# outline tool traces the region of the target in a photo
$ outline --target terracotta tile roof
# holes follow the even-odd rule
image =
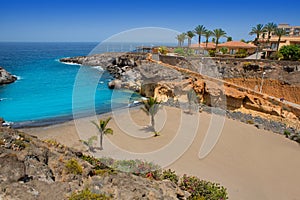
[[[231,42],[226,42],[218,45],[218,47],[236,48],[242,48],[247,49],[256,48],[257,46],[253,44],[249,44],[244,42],[238,41],[229,41]]]
[[[216,47],[215,43],[209,42],[208,41],[207,46],[206,48],[206,43],[204,42],[200,44],[200,47],[206,49],[207,48],[208,49],[212,49],[216,48]],[[191,46],[189,47],[194,48],[199,48],[199,44],[191,44]]]

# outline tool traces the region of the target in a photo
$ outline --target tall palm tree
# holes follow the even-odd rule
[[[252,27],[251,32],[248,34],[252,35],[256,35],[256,36],[255,40],[257,44],[259,39],[260,33],[261,35],[264,31],[264,25],[262,24],[258,24],[254,27]]]
[[[159,111],[160,107],[160,102],[157,101],[157,98],[150,97],[147,101],[144,101],[144,107],[140,108],[149,116],[150,114],[151,120],[151,127],[155,135],[153,136],[158,136],[159,134],[155,129],[155,118],[154,118],[158,111]]]
[[[213,36],[213,32],[209,30],[206,30],[203,34],[206,39],[205,44],[206,42],[206,48],[208,46],[208,42],[210,37]]]
[[[113,134],[113,130],[110,128],[106,128],[107,125],[112,118],[110,117],[104,120],[100,119],[99,124],[97,124],[97,123],[93,121],[92,123],[96,126],[99,132],[100,142],[100,150],[103,150],[103,135],[106,134]]]
[[[274,32],[276,36],[277,34],[278,37],[277,46],[277,50],[278,52],[280,41],[281,41],[281,37],[285,35],[286,35],[286,30],[282,28],[276,28]]]
[[[271,33],[277,28],[277,25],[275,23],[271,22],[269,23],[267,23],[264,28],[264,29],[267,33],[268,34],[267,37],[268,37],[267,40],[268,43],[271,37]]]
[[[186,38],[186,33],[182,33],[178,35],[177,34],[176,38],[178,41],[178,46],[181,47],[183,46],[184,42],[184,41]]]
[[[203,26],[205,25],[198,25],[194,30],[195,34],[199,35],[198,36],[198,43],[200,46],[201,42],[201,37],[206,30],[207,29]]]
[[[192,46],[191,45],[191,41],[192,39],[195,35],[193,31],[188,31],[186,34],[188,38],[188,47]]]
[[[217,49],[220,37],[221,38],[222,37],[226,37],[226,32],[220,28],[218,29],[214,29],[213,32],[213,36],[215,37],[216,41],[216,49]]]

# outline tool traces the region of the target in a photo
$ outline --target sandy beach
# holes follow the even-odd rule
[[[268,131],[260,130],[253,126],[229,119],[215,116],[203,112],[192,115],[187,114],[176,108],[164,107],[156,116],[157,128],[161,135],[155,138],[148,128],[150,119],[141,109],[136,108],[123,110],[103,115],[98,118],[113,117],[108,126],[114,130],[114,134],[104,137],[104,150],[95,154],[95,156],[108,156],[125,159],[132,159],[137,158],[149,160],[159,163],[164,167],[174,169],[180,174],[196,175],[202,179],[218,182],[228,189],[229,199],[241,199],[245,200],[262,199],[299,199],[300,191],[298,187],[300,163],[300,145],[280,135]],[[94,117],[83,118],[61,124],[44,127],[21,129],[25,132],[37,136],[41,139],[54,139],[68,146],[85,151],[86,147],[78,140],[87,138],[97,134],[97,130],[91,122],[98,119]],[[216,145],[208,155],[201,159],[199,157],[200,148],[209,142],[207,134],[213,134]],[[214,134],[212,130],[218,130],[220,126],[222,131]]]

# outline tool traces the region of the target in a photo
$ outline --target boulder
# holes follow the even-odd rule
[[[0,67],[0,84],[7,84],[12,83],[17,80],[17,77],[16,76],[12,75],[4,69],[5,68]]]
[[[117,79],[116,79],[114,80],[113,80],[108,83],[108,87],[111,89],[120,89],[122,86],[122,81]]]

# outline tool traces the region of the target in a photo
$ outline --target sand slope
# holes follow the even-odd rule
[[[154,138],[147,128],[149,117],[139,109],[124,110],[113,115],[114,119],[108,125],[114,129],[114,135],[105,137],[104,142],[104,150],[95,156],[110,156],[124,158],[138,158],[156,161],[165,167],[174,169],[180,174],[196,175],[203,179],[219,182],[227,188],[229,193],[229,199],[241,199],[245,200],[262,199],[300,199],[300,192],[298,184],[300,177],[300,146],[295,142],[289,140],[280,135],[258,129],[251,125],[244,124],[234,120],[226,119],[218,141],[211,152],[204,159],[199,159],[199,151],[209,127],[213,128],[223,121],[212,121],[212,115],[204,113],[189,115],[176,108],[164,107],[157,116],[157,127],[162,135]],[[76,120],[76,127],[73,121],[58,125],[39,128],[23,129],[26,132],[44,139],[51,138],[74,148],[85,149],[78,139],[85,139],[98,132],[89,121],[97,119],[93,117]],[[119,149],[123,149],[120,154]]]

